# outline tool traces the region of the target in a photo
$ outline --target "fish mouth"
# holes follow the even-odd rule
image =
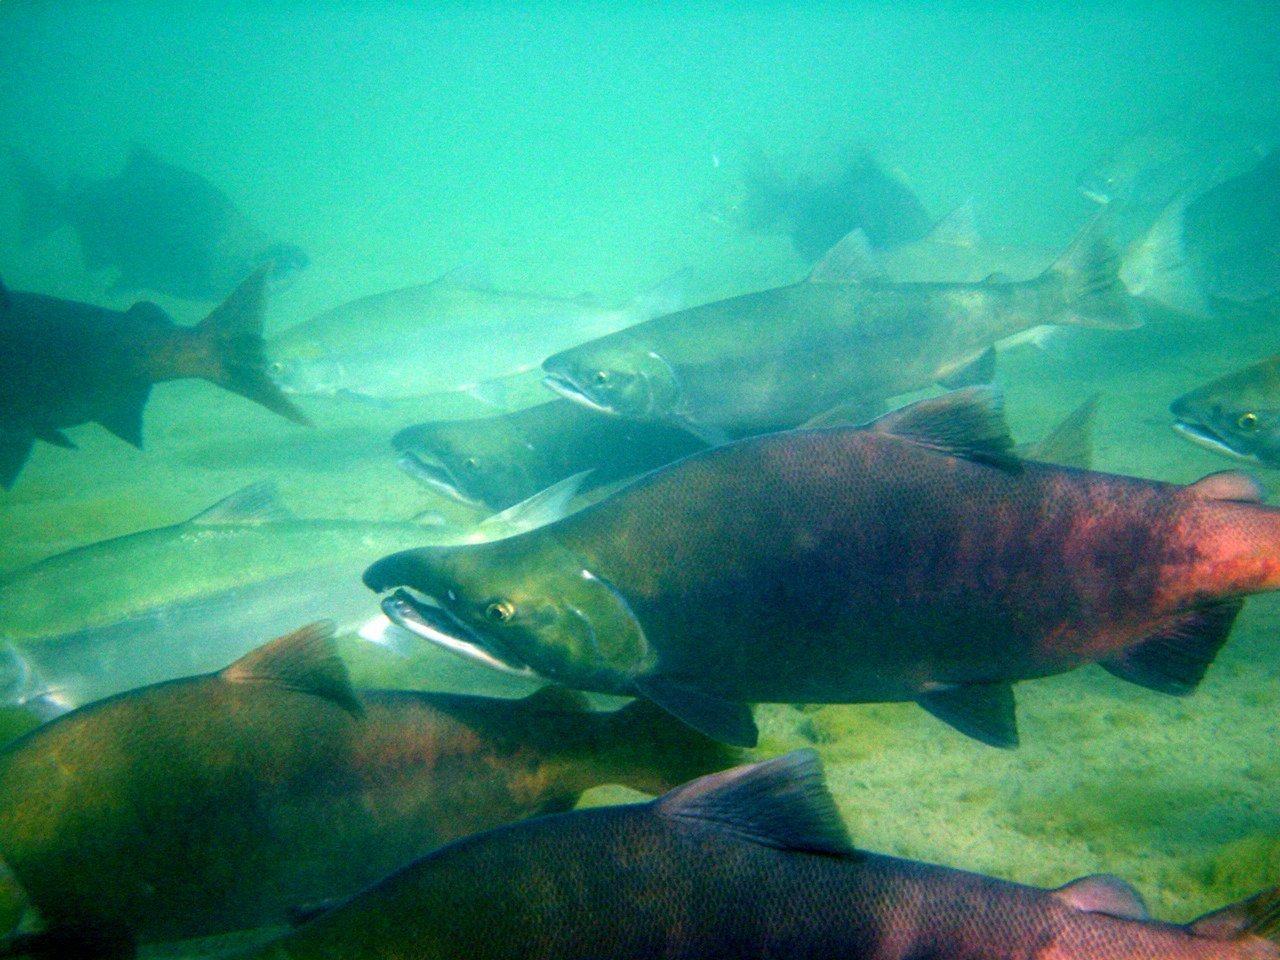
[[[1233,447],[1226,439],[1206,425],[1178,418],[1173,425],[1175,432],[1199,446],[1217,453],[1248,463],[1261,464],[1261,459],[1256,455],[1245,453]]]
[[[602,404],[584,391],[571,379],[561,374],[549,373],[541,379],[542,384],[560,396],[574,403],[603,414],[616,415],[616,411],[609,407]]]
[[[417,451],[405,450],[400,452],[396,459],[397,467],[433,491],[469,506],[481,506],[480,502],[464,493],[457,481],[456,477],[446,464],[430,456]]]
[[[1112,197],[1107,193],[1081,185],[1079,188],[1080,193],[1088,199],[1100,205],[1107,205],[1112,202]]]
[[[392,622],[413,634],[464,658],[510,675],[532,678],[538,676],[529,666],[508,653],[496,651],[491,643],[432,599],[416,593],[411,588],[401,587],[383,599],[381,605],[383,612]]]

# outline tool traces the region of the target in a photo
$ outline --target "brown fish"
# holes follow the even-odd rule
[[[201,378],[247,398],[301,425],[311,423],[267,377],[261,333],[267,266],[250,276],[196,327],[181,328],[156,304],[142,300],[123,312],[39,294],[0,290],[0,486],[11,487],[37,439],[66,449],[76,446],[62,431],[92,420],[135,447],[142,447],[142,415],[153,384],[176,379]]]
[[[1280,511],[1261,505],[1258,485],[1237,474],[1215,475],[1188,487],[1016,460],[995,392],[972,387],[897,410],[867,427],[783,432],[742,441],[689,456],[560,521],[498,542],[409,550],[380,560],[365,573],[365,583],[378,592],[404,586],[383,601],[387,616],[426,639],[581,689],[648,697],[704,732],[730,743],[753,745],[757,734],[747,704],[914,701],[965,733],[999,747],[1017,743],[1012,683],[1097,662],[1121,678],[1171,694],[1194,690],[1227,636],[1246,594],[1280,589]]]
[[[612,781],[656,793],[692,776],[731,765],[735,754],[694,734],[650,705],[605,714],[588,712],[580,695],[550,687],[519,701],[396,691],[353,692],[332,644],[332,625],[318,624],[269,643],[217,674],[167,682],[110,698],[67,714],[0,750],[0,856],[46,929],[17,945],[40,949],[57,942],[76,943],[76,955],[128,949],[133,942],[184,938],[281,922],[292,907],[345,897],[438,846],[468,834],[540,813],[570,809],[585,789]],[[0,904],[13,904],[16,890],[0,887]]]
[[[580,811],[497,829],[433,853],[303,927],[247,956],[267,960],[642,960],[659,957],[677,960],[816,960],[821,957],[854,960],[1273,960],[1280,955],[1280,887],[1182,925],[1151,920],[1135,891],[1118,878],[1090,875],[1056,889],[1037,888],[935,865],[859,851],[851,846],[813,752],[803,751],[692,782],[650,803]]]

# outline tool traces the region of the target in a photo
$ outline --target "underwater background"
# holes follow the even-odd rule
[[[352,3],[147,4],[0,0],[0,126],[4,141],[56,179],[112,177],[134,144],[210,179],[258,223],[308,251],[311,266],[269,301],[269,334],[342,302],[478,264],[500,289],[621,303],[681,273],[690,304],[792,282],[808,270],[784,235],[746,231],[735,219],[745,168],[760,154],[787,168],[821,168],[850,147],[865,148],[913,189],[935,219],[972,198],[983,234],[1013,246],[1063,248],[1097,208],[1076,189],[1077,174],[1131,136],[1195,110],[1275,133],[1280,108],[1280,8],[1273,3],[440,4]],[[1183,700],[1125,685],[1094,667],[1019,685],[1022,747],[999,752],[961,736],[910,704],[758,708],[762,756],[815,744],[857,846],[1046,886],[1102,871],[1133,881],[1159,916],[1183,920],[1280,879],[1279,599],[1252,598],[1202,686]],[[403,521],[427,509],[459,522],[480,516],[432,494],[395,468],[388,438],[400,427],[455,412],[450,407],[302,399],[318,429],[306,431],[202,382],[162,384],[148,403],[143,452],[90,425],[72,430],[79,452],[39,445],[13,490],[0,494],[0,573],[92,541],[182,521],[234,490],[269,477],[293,511],[307,517]],[[1173,433],[1168,402],[1198,384],[1276,351],[1275,312],[1225,320],[1161,319],[1136,332],[1076,337],[1059,352],[1021,347],[1002,352],[998,377],[1017,439],[1036,439],[1091,393],[1101,393],[1093,468],[1182,483],[1231,465]],[[68,229],[29,245],[19,236],[17,184],[0,176],[0,274],[8,286],[124,309],[145,295],[186,325],[214,306],[143,292],[109,293],[110,277],[86,270]],[[455,671],[431,657],[405,664],[370,651],[355,672],[386,684],[478,690],[490,675]],[[633,795],[611,787],[591,792],[587,802],[609,802]],[[1278,475],[1256,471],[1275,499]]]

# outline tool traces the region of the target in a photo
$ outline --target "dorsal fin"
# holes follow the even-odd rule
[[[1145,903],[1138,891],[1121,878],[1105,874],[1097,874],[1078,878],[1051,892],[1054,897],[1078,910],[1140,921],[1149,920],[1150,916]]]
[[[273,481],[265,480],[245,487],[218,501],[191,519],[190,523],[203,525],[246,524],[280,521],[290,519],[292,515],[277,498],[277,491]]]
[[[821,764],[816,751],[800,750],[766,762],[745,766],[695,780],[653,801],[658,815],[732,833],[743,840],[775,848],[814,853],[840,855],[854,852],[833,800],[825,784]]]
[[[479,525],[481,529],[503,527],[509,527],[511,533],[528,531],[563,518],[568,511],[568,504],[578,492],[583,482],[593,470],[585,470],[565,478],[524,500],[486,519]]]
[[[899,438],[950,455],[1012,471],[1021,470],[1021,461],[1012,453],[1013,443],[1004,415],[1001,394],[994,387],[976,386],[949,392],[937,397],[920,401],[890,412],[872,422],[865,429]]]
[[[1226,470],[1210,474],[1189,485],[1188,490],[1199,496],[1209,499],[1254,503],[1264,503],[1266,498],[1266,491],[1256,479],[1244,472],[1235,470]]]
[[[362,715],[363,710],[351,686],[347,668],[338,655],[334,639],[335,623],[326,620],[311,624],[257,648],[220,672],[221,679],[229,683],[274,685],[284,689],[313,695],[331,701],[356,716]]]
[[[523,707],[532,713],[553,714],[577,714],[589,712],[590,708],[588,701],[582,693],[560,685],[550,684],[523,698],[520,702]]]
[[[868,237],[861,228],[857,228],[837,242],[814,267],[807,278],[810,283],[853,283],[884,279],[884,272],[873,251]]]
[[[1053,428],[1024,454],[1023,458],[1086,470],[1091,468],[1093,447],[1092,430],[1100,395],[1095,393]]]
[[[980,233],[977,227],[977,213],[975,199],[971,197],[941,219],[934,227],[926,238],[926,242],[962,247],[974,247],[981,241]]]

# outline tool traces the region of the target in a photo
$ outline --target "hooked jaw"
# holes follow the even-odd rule
[[[542,380],[543,385],[562,397],[574,403],[588,408],[596,412],[608,415],[616,415],[616,411],[598,401],[585,392],[569,377],[560,373],[549,372]]]
[[[416,450],[405,450],[400,452],[396,459],[396,465],[403,471],[430,489],[446,497],[470,506],[483,506],[479,501],[465,493],[452,470],[442,461]]]
[[[1206,409],[1217,409],[1198,399],[1195,392],[1176,399],[1169,407],[1175,419],[1173,429],[1184,438],[1215,453],[1253,464],[1265,464],[1267,460],[1254,447],[1265,449],[1266,443],[1261,431],[1256,432],[1252,442],[1241,442],[1244,438],[1235,438],[1212,425],[1200,412]],[[1257,416],[1251,414],[1255,422]]]
[[[499,649],[490,637],[483,636],[449,611],[433,596],[408,585],[407,580],[423,581],[429,573],[418,551],[412,550],[390,555],[378,561],[366,570],[363,578],[366,586],[379,593],[396,588],[382,600],[381,607],[385,615],[398,626],[417,636],[464,658],[510,675],[532,678],[537,676],[528,665],[507,651]],[[445,596],[451,592],[445,587]]]

